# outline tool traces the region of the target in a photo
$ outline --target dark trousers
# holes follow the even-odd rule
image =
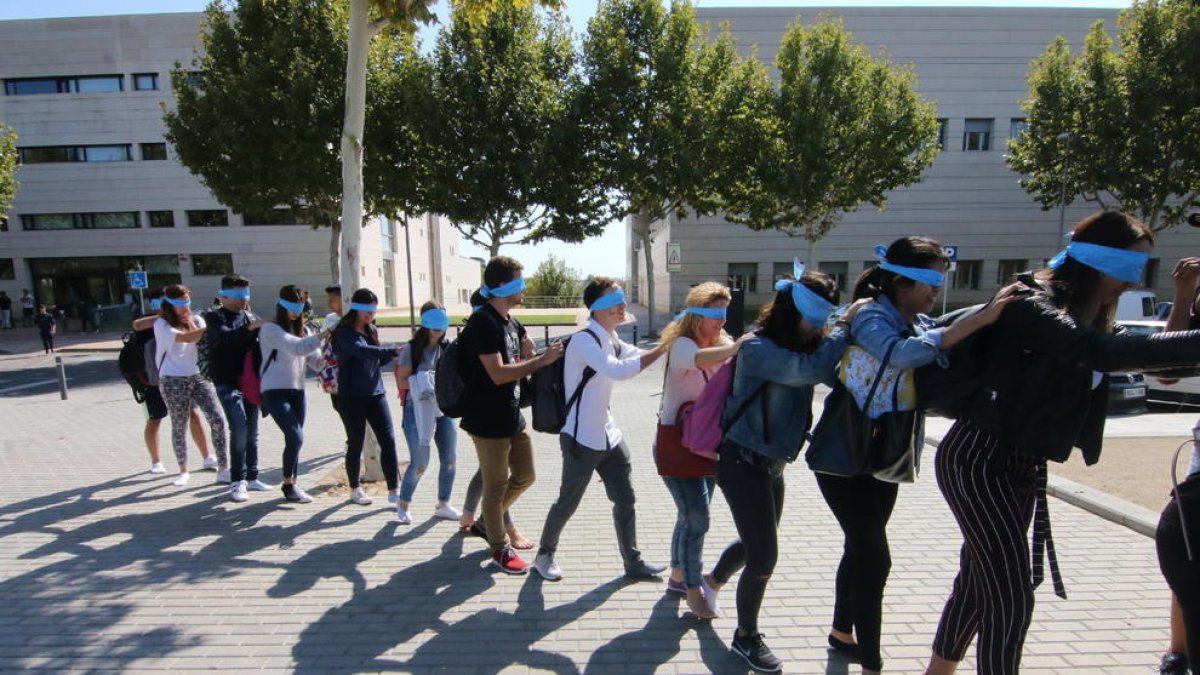
[[[262,392],[263,406],[274,420],[283,434],[285,443],[283,453],[282,466],[284,479],[294,480],[298,473],[298,458],[303,442],[303,427],[306,415],[306,400],[304,390],[277,389]]]
[[[563,455],[561,487],[558,497],[550,508],[541,536],[539,554],[554,555],[563,529],[576,510],[594,474],[599,475],[612,505],[612,514],[620,553],[627,569],[637,566],[642,562],[641,552],[636,547],[635,497],[631,482],[631,469],[629,449],[623,440],[615,446],[606,450],[595,450],[579,445],[569,434],[559,434],[559,443]]]
[[[350,488],[359,488],[361,469],[361,455],[368,423],[381,447],[381,463],[388,489],[394,491],[398,486],[398,462],[396,452],[396,444],[392,419],[385,394],[370,396],[341,396],[338,400],[338,408],[348,440],[345,458],[345,464]]]
[[[1193,673],[1200,660],[1200,508],[1197,507],[1200,497],[1196,496],[1189,498],[1186,492],[1183,498],[1185,514],[1194,560],[1189,561],[1176,499],[1172,499],[1161,514],[1156,533],[1156,543],[1160,568],[1169,586],[1178,599],[1183,612],[1189,658],[1193,665]],[[1187,482],[1192,483],[1200,479],[1193,477]]]
[[[736,599],[738,626],[751,634],[758,633],[758,616],[768,583],[778,558],[778,527],[783,509],[785,489],[781,463],[765,460],[756,460],[759,456],[727,441],[720,448],[716,479],[730,508],[739,538],[723,551],[713,571],[713,577],[719,583],[726,583],[738,569],[742,569],[737,588]]]
[[[960,557],[960,569],[942,613],[932,648],[939,657],[956,662],[962,659],[977,634],[977,673],[991,675],[1014,675],[1018,672],[1023,644],[1032,616],[1034,601],[1028,533],[1033,515],[1037,490],[1038,460],[1003,449],[996,438],[961,420],[952,427],[938,447],[935,464],[937,482],[961,530],[964,541]]]
[[[886,528],[897,497],[898,485],[878,480],[869,475],[849,478],[817,473],[816,480],[824,498],[845,534],[843,555],[837,571],[833,626],[836,630],[856,635],[863,668],[881,671],[880,638],[883,591],[890,571],[891,561]]]
[[[53,333],[41,332],[40,336],[45,352],[52,352],[54,349]]]
[[[218,384],[216,391],[228,424],[230,436],[229,444],[230,464],[230,476],[233,483],[243,480],[253,481],[257,479],[259,473],[258,458],[258,435],[259,407],[246,399],[241,390],[232,385]]]

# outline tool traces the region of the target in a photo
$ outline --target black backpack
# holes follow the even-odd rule
[[[591,331],[586,329],[573,334],[564,341],[564,356],[553,363],[536,371],[531,377],[532,413],[532,426],[536,431],[556,434],[561,432],[572,406],[578,403],[587,384],[597,372],[589,366],[584,368],[581,380],[568,399],[565,390],[565,351],[572,339],[579,334],[586,333],[600,346],[600,339]],[[620,348],[618,344],[617,356],[620,356]]]
[[[468,385],[467,376],[473,371],[464,363],[465,353],[461,346],[462,333],[456,339],[448,344],[444,342],[442,352],[438,359],[434,384],[435,396],[439,408],[444,415],[451,418],[458,418],[463,415],[465,403],[465,391]],[[501,325],[493,320],[496,328],[500,329]],[[517,321],[518,332],[521,326]]]
[[[144,402],[150,382],[145,355],[145,346],[147,342],[144,332],[127,332],[122,337],[123,345],[118,356],[118,367],[119,371],[131,388],[135,399],[139,403]],[[148,334],[153,340],[153,332]]]

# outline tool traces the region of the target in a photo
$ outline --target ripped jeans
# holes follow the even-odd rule
[[[400,488],[400,501],[410,502],[424,471],[428,468],[430,457],[430,445],[420,446],[411,396],[403,406],[402,428],[410,453],[410,462],[403,476]],[[449,502],[456,474],[457,450],[457,432],[453,418],[442,416],[435,421],[434,443],[437,447],[439,459],[438,484],[438,493],[437,498],[439,502]]]

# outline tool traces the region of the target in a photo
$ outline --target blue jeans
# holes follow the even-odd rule
[[[258,425],[259,407],[245,400],[241,390],[231,385],[216,385],[216,391],[228,424],[230,436],[229,445],[231,481],[256,480],[259,474],[258,461]]]
[[[400,489],[400,501],[410,502],[423,473],[427,467],[430,459],[428,446],[420,447],[416,425],[414,407],[411,399],[406,399],[403,409],[402,428],[410,453],[410,462],[404,474]],[[445,416],[436,418],[434,441],[438,450],[439,461],[438,484],[438,502],[446,502],[450,500],[456,473],[457,449],[457,432],[452,418]]]
[[[303,390],[277,389],[262,392],[263,406],[274,420],[283,434],[285,442],[282,463],[284,480],[294,480],[298,473],[298,458],[303,442],[303,429],[306,413],[306,398]]]
[[[714,492],[715,478],[686,478],[662,477],[677,507],[677,518],[671,541],[671,567],[682,569],[686,588],[700,588],[702,579],[702,555],[704,539],[710,525],[709,506]]]

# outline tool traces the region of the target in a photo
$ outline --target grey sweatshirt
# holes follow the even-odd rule
[[[259,344],[263,359],[263,370],[261,374],[261,391],[283,389],[304,390],[305,363],[315,371],[321,367],[320,348],[321,338],[320,334],[313,334],[303,338],[299,338],[287,332],[276,323],[270,322],[260,327]],[[272,351],[276,351],[275,360],[267,366]]]

